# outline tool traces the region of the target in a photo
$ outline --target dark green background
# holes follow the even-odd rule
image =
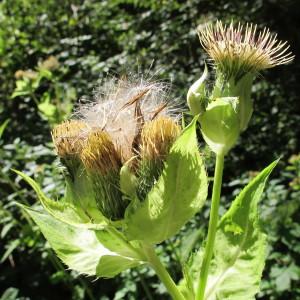
[[[0,141],[0,238],[0,295],[6,291],[1,300],[14,299],[50,300],[59,299],[152,299],[147,294],[146,285],[154,299],[168,299],[162,286],[157,280],[153,272],[145,268],[129,271],[114,279],[100,280],[79,276],[74,272],[64,271],[65,267],[57,260],[37,229],[12,202],[17,201],[36,205],[36,198],[32,191],[11,172],[10,168],[21,170],[34,177],[42,186],[49,196],[58,197],[63,192],[63,183],[51,144],[50,127],[65,116],[58,110],[52,120],[39,112],[37,105],[43,95],[47,94],[53,103],[71,103],[85,95],[91,96],[98,81],[109,74],[123,74],[128,71],[136,73],[142,70],[160,79],[172,82],[172,96],[184,102],[187,89],[201,74],[206,56],[200,46],[195,30],[197,25],[208,20],[220,19],[227,23],[231,20],[257,23],[262,28],[266,26],[277,32],[280,39],[288,40],[296,57],[294,63],[261,73],[253,85],[254,114],[249,127],[226,160],[223,204],[222,211],[227,207],[229,202],[256,172],[281,155],[281,161],[270,181],[261,206],[262,221],[269,238],[270,245],[259,299],[300,299],[300,242],[300,207],[300,160],[299,155],[300,119],[300,65],[298,60],[300,47],[300,2],[295,0],[211,1],[207,0],[175,1],[120,1],[2,0],[0,5],[0,124],[11,119]],[[59,68],[53,71],[51,78],[43,78],[37,88],[30,94],[11,98],[16,85],[15,72],[19,70],[36,70],[38,63],[53,55],[59,60]],[[187,243],[185,239],[196,228],[201,228],[199,242],[203,239],[209,204],[207,200],[207,206],[202,214],[197,215],[172,242],[167,242],[159,248],[163,259],[169,266],[175,278],[180,279],[180,269],[172,244],[182,254]],[[209,174],[212,174],[213,156],[203,146]]]

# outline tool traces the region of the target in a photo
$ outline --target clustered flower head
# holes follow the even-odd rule
[[[208,71],[206,67],[203,74],[190,88],[187,95],[187,101],[192,114],[200,114],[199,120],[201,125],[202,133],[206,141],[212,150],[216,153],[226,154],[235,144],[241,132],[247,129],[250,120],[253,112],[253,104],[251,98],[251,90],[254,78],[260,71],[291,62],[294,57],[289,50],[289,45],[285,42],[278,40],[276,34],[272,34],[269,29],[265,28],[261,31],[257,30],[257,25],[251,24],[241,25],[239,22],[236,26],[232,21],[229,25],[224,25],[220,20],[215,23],[209,23],[198,27],[198,33],[201,45],[208,54],[216,71],[216,75],[215,82],[211,91],[206,88],[206,82],[208,75]]]
[[[96,90],[93,101],[80,105],[74,115],[76,119],[69,120],[55,127],[52,132],[53,141],[58,155],[65,166],[71,178],[78,177],[88,177],[93,187],[93,193],[99,208],[105,217],[115,220],[122,218],[128,202],[125,201],[120,189],[120,172],[123,165],[129,162],[131,171],[137,178],[137,194],[142,202],[146,190],[150,189],[159,175],[171,146],[180,133],[180,128],[167,101],[167,89],[164,83],[141,80],[137,81],[124,78],[118,79],[114,78],[105,82],[101,89]]]
[[[257,30],[257,25],[249,24],[248,23],[244,26],[239,23],[235,26],[232,21],[229,25],[223,25],[222,21],[218,21],[214,24],[208,24],[198,27],[198,32],[201,44],[218,68],[229,77],[234,76],[238,79],[247,72],[256,73],[262,70],[291,62],[294,57],[291,52],[288,51],[289,47],[286,42],[278,40],[276,34],[272,34],[268,28],[265,28],[261,31]]]

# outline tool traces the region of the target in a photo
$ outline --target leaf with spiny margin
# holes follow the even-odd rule
[[[186,127],[180,136],[172,146],[161,175],[142,203],[138,207],[132,211],[127,211],[125,215],[126,228],[125,232],[129,239],[136,240],[141,240],[151,244],[159,243],[176,234],[186,222],[198,212],[202,207],[207,196],[207,177],[202,158],[198,150],[196,131],[197,116],[188,127]]]
[[[139,265],[143,262],[137,252],[123,242],[122,237],[115,236],[105,229],[101,230],[94,230],[85,228],[81,228],[69,225],[58,220],[47,213],[34,210],[28,207],[23,206],[39,227],[48,242],[57,255],[69,268],[77,271],[82,274],[91,275],[109,278],[114,276],[125,270]]]
[[[71,187],[67,184],[67,190],[66,197],[61,200],[63,201],[54,201],[46,196],[43,192],[38,184],[31,178],[22,172],[15,170],[13,171],[23,178],[33,189],[36,193],[40,201],[44,208],[47,212],[58,220],[71,225],[86,228],[91,228],[100,229],[106,226],[107,223],[104,217],[101,219],[99,218],[96,223],[91,222],[91,218],[79,207],[74,205],[74,199],[71,202],[71,198],[74,197],[74,192],[71,192]]]
[[[220,299],[229,300],[254,300],[259,288],[261,277],[265,262],[266,253],[266,236],[263,232],[260,225],[258,215],[258,203],[260,200],[268,177],[278,162],[277,159],[257,175],[240,193],[233,202],[230,208],[221,219],[217,230],[214,249],[214,257],[211,264],[209,272],[208,282],[204,299],[209,300],[215,300]],[[191,270],[195,285],[199,282],[199,270],[203,257],[203,250],[200,250],[193,260]]]

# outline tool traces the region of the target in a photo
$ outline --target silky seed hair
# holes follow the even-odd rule
[[[277,39],[277,34],[272,34],[268,28],[265,28],[261,31],[257,30],[257,25],[247,23],[245,26],[239,23],[235,26],[232,21],[229,25],[224,25],[220,20],[213,24],[209,23],[204,25],[200,25],[197,29],[201,45],[208,54],[215,65],[229,77],[233,76],[238,77],[248,72],[256,73],[262,70],[289,63],[295,58],[289,50],[289,45],[285,42],[281,41]]]
[[[115,78],[111,78],[105,81],[94,93],[94,98],[92,102],[79,105],[75,114],[77,118],[82,120],[88,124],[91,128],[97,128],[107,132],[110,136],[115,146],[121,150],[123,161],[130,159],[135,153],[134,148],[142,127],[145,122],[150,121],[160,116],[173,116],[177,108],[171,108],[168,104],[169,88],[166,84],[158,81],[149,81],[143,78],[131,78],[123,77],[119,79]]]

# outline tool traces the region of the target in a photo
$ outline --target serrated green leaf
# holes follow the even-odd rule
[[[100,229],[107,225],[107,223],[103,216],[102,220],[99,216],[96,223],[92,222],[91,217],[84,213],[84,211],[77,206],[72,203],[71,197],[75,198],[74,192],[71,192],[67,184],[67,196],[63,200],[65,201],[54,201],[48,198],[43,192],[37,183],[31,178],[25,174],[19,171],[14,170],[17,174],[21,176],[33,189],[36,193],[41,203],[47,212],[58,220],[71,225],[85,228],[89,228]]]
[[[140,265],[142,262],[138,254],[130,246],[126,246],[124,241],[105,230],[93,230],[71,226],[58,220],[47,213],[36,211],[28,207],[24,207],[25,209],[37,224],[45,237],[57,255],[69,268],[77,271],[82,274],[93,275],[100,277],[113,277],[124,270]]]
[[[186,128],[174,144],[171,149],[166,161],[162,174],[152,189],[146,197],[145,201],[140,204],[138,208],[126,215],[126,232],[129,238],[135,240],[142,240],[149,243],[159,243],[177,233],[180,229],[203,205],[207,195],[207,177],[203,162],[200,154],[198,148],[196,133],[196,126],[197,118],[195,118],[191,124]]]
[[[230,208],[220,221],[217,232],[214,249],[214,257],[209,272],[208,282],[205,295],[206,300],[228,299],[233,300],[251,300],[255,299],[255,295],[259,290],[261,276],[265,262],[266,240],[266,236],[261,229],[258,218],[258,205],[266,182],[268,177],[276,165],[278,161],[275,161],[256,176],[241,192],[233,202]],[[193,274],[196,284],[199,274],[199,267],[201,263],[203,252],[200,251],[193,263],[193,268],[197,268],[197,272]]]

